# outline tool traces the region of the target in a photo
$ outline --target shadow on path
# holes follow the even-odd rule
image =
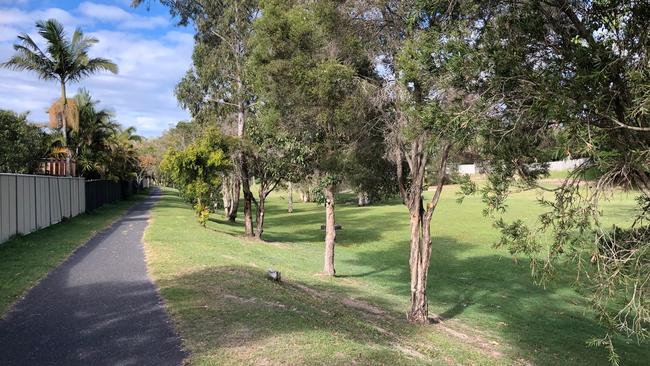
[[[160,194],[157,190],[143,202],[137,204],[108,229],[96,235],[32,289],[0,323],[0,365],[181,365],[186,355],[181,349],[181,341],[173,331],[156,290],[147,274],[142,245],[142,237],[149,216],[148,212]]]

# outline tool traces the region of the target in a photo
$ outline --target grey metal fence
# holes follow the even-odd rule
[[[11,174],[0,173],[0,244],[16,234],[26,234],[59,222],[64,218],[70,218],[86,211],[85,178]]]

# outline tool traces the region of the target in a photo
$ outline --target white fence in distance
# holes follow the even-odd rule
[[[11,174],[0,173],[0,244],[16,234],[27,234],[32,232],[60,222],[63,218],[71,218],[85,211],[85,178]]]
[[[561,171],[572,170],[576,168],[586,161],[588,159],[564,159],[566,160],[548,162],[549,166],[549,171]],[[461,164],[457,166],[458,173],[463,174],[473,174],[482,173],[476,164]]]

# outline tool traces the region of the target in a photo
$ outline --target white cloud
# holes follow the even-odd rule
[[[78,9],[81,14],[89,18],[102,22],[111,22],[117,24],[119,28],[130,29],[152,29],[169,25],[170,22],[166,18],[158,16],[147,17],[134,14],[126,11],[121,8],[116,6],[100,4],[89,2],[85,2],[80,4]]]
[[[0,8],[0,25],[7,25],[16,27],[22,30],[26,28],[33,28],[34,24],[39,20],[44,20],[52,18],[57,20],[67,28],[73,28],[81,25],[85,23],[85,19],[74,16],[67,11],[59,8],[50,8],[41,10],[25,11],[15,8]]]
[[[87,33],[100,40],[90,51],[92,57],[102,56],[113,60],[120,69],[117,75],[106,72],[91,76],[80,83],[68,85],[69,95],[74,94],[80,86],[87,88],[95,98],[101,101],[100,107],[110,108],[115,112],[117,120],[125,126],[135,126],[140,134],[147,136],[157,135],[178,121],[189,119],[188,114],[179,107],[173,93],[174,87],[190,65],[193,42],[192,35],[167,26],[168,32],[148,32],[126,31],[123,20],[117,20],[117,12],[112,15],[117,21],[108,23],[100,22],[101,27]],[[59,89],[55,82],[39,80],[36,75],[28,72],[16,72],[0,68],[0,109],[10,109],[20,112],[31,111],[31,120],[44,122],[47,118],[45,110],[58,96]],[[6,20],[6,9],[0,8],[0,62],[4,61],[13,54],[12,44],[19,31],[34,32],[34,22],[38,19],[43,19],[42,15],[58,13],[68,20],[68,24],[92,24],[90,19],[84,16],[76,16],[62,9],[45,9],[28,12],[19,10],[12,13],[14,21]]]

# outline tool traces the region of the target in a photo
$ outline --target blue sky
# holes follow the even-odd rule
[[[13,53],[12,46],[19,32],[25,32],[38,39],[34,25],[37,20],[52,18],[59,20],[70,34],[79,26],[84,32],[99,39],[99,43],[92,48],[91,55],[109,58],[116,62],[120,70],[118,75],[107,73],[96,74],[79,83],[68,86],[70,95],[82,86],[89,90],[94,98],[101,101],[100,105],[113,111],[118,121],[125,126],[135,126],[140,134],[149,137],[157,136],[180,120],[190,119],[188,113],[179,107],[173,93],[175,85],[190,66],[193,41],[191,28],[177,27],[175,20],[171,18],[167,8],[161,6],[157,0],[151,0],[149,9],[144,5],[137,9],[129,8],[131,0],[56,1],[52,0],[0,0],[0,62],[6,61]],[[59,89],[55,82],[39,80],[34,74],[0,69],[0,109],[8,109],[20,112],[30,112],[30,121],[43,122],[47,120],[45,110],[58,97]]]

